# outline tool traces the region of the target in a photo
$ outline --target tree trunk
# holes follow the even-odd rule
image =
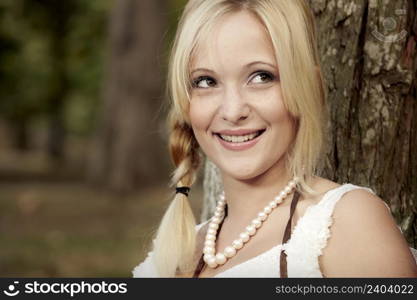
[[[51,84],[50,90],[51,88],[50,96],[47,103],[48,123],[47,154],[53,159],[55,163],[60,163],[64,161],[65,157],[65,141],[66,137],[65,116],[65,102],[68,91],[68,82],[66,65],[63,61],[66,56],[66,50],[64,38],[67,31],[67,28],[70,15],[66,15],[60,14],[60,21],[56,24],[51,36],[51,43],[52,67],[54,71],[54,79]]]
[[[9,121],[11,129],[12,129],[13,137],[13,146],[15,150],[24,152],[30,149],[29,136],[28,130],[29,128],[28,124],[30,120],[26,118],[22,118],[18,121],[14,120]]]
[[[26,4],[28,10],[33,5],[32,9],[38,9],[47,16],[47,21],[45,25],[49,31],[50,43],[49,47],[51,59],[51,63],[50,67],[54,76],[48,85],[49,91],[49,95],[46,105],[48,122],[47,151],[48,154],[58,166],[65,160],[65,143],[66,137],[65,114],[65,106],[69,87],[66,62],[67,52],[66,37],[69,31],[71,17],[75,14],[77,7],[75,3],[69,2],[61,3],[56,1],[46,0],[42,0],[35,4]]]
[[[390,205],[392,212],[410,245],[417,246],[417,156],[413,155],[417,149],[417,86],[416,75],[417,61],[415,52],[417,36],[416,4],[411,0],[385,0],[383,6],[381,1],[369,0],[309,0],[311,7],[316,17],[318,36],[318,45],[328,92],[328,107],[330,111],[329,139],[325,153],[325,168],[320,175],[340,183],[348,182],[371,187],[380,197]],[[213,211],[213,202],[217,199],[220,179],[215,174],[212,164],[206,164],[205,197],[202,220],[207,219]]]
[[[90,178],[118,191],[127,191],[160,177],[168,178],[168,174],[162,173],[166,170],[167,158],[167,151],[162,152],[166,145],[158,132],[160,118],[159,111],[162,101],[163,83],[161,55],[159,51],[163,49],[163,40],[166,18],[163,14],[166,10],[164,9],[165,1],[145,0],[141,1],[131,0],[116,1],[111,21],[109,47],[111,52],[108,63],[106,83],[103,90],[103,98],[104,102],[101,119],[94,148],[90,169]]]

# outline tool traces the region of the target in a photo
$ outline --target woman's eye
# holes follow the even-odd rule
[[[193,81],[193,87],[198,88],[208,88],[215,85],[215,80],[208,76],[201,76],[194,80]]]
[[[259,72],[251,79],[257,83],[263,83],[267,82],[272,81],[275,79],[275,76],[272,74],[268,72],[262,71],[263,72]]]

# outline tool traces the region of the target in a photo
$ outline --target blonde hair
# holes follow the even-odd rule
[[[264,26],[271,38],[280,71],[280,78],[284,102],[297,124],[297,134],[287,153],[287,165],[292,175],[300,178],[298,189],[301,193],[312,194],[316,193],[306,182],[317,171],[319,158],[324,140],[325,112],[325,93],[315,41],[316,37],[314,19],[306,2],[302,0],[189,0],[180,19],[173,45],[169,62],[167,89],[171,102],[171,109],[169,115],[169,128],[170,132],[169,149],[176,168],[173,174],[171,182],[173,186],[190,186],[194,183],[200,162],[199,148],[190,125],[188,114],[191,83],[189,71],[190,63],[198,45],[208,36],[217,20],[228,13],[244,10],[252,12]],[[154,243],[154,262],[160,277],[171,277],[181,274],[191,275],[195,265],[194,254],[196,243],[195,218],[185,195],[178,193],[168,208],[157,231]]]

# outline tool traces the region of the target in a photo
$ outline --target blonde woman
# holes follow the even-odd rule
[[[176,187],[175,197],[164,215],[147,258],[133,270],[133,277],[405,277],[416,277],[417,267],[412,253],[385,204],[371,189],[347,183],[341,185],[315,175],[324,142],[325,96],[315,42],[314,21],[305,0],[190,0],[186,6],[180,21],[170,59],[168,84],[172,105],[170,113],[170,149],[176,169],[171,180]],[[220,169],[224,192],[218,200],[216,211],[211,219],[197,225],[187,199],[188,193],[195,180],[201,159],[200,150]]]

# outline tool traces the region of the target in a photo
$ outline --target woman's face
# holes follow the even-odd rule
[[[224,176],[230,176],[238,180],[247,180],[258,176],[270,169],[279,166],[294,136],[294,130],[290,115],[284,106],[278,68],[270,38],[262,24],[250,13],[242,11],[224,16],[216,25],[211,36],[197,48],[191,64],[191,77],[193,84],[189,115],[194,134],[200,146],[209,159],[217,165]]]

